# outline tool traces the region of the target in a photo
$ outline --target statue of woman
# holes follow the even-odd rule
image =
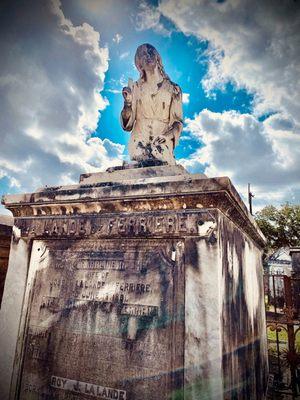
[[[180,87],[172,82],[164,70],[161,58],[156,49],[151,44],[143,44],[137,48],[135,56],[135,64],[140,74],[140,78],[135,82],[123,88],[124,106],[121,113],[121,124],[123,129],[127,131],[131,131],[131,136],[129,144],[129,153],[132,160],[146,163],[151,160],[158,163],[162,162],[166,162],[171,165],[175,165],[175,161],[173,153],[174,149],[178,142],[183,127],[182,118],[182,95]]]

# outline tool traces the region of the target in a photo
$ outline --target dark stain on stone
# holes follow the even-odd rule
[[[223,253],[222,261],[223,265],[223,275],[225,278],[225,288],[223,308],[223,359],[224,389],[227,394],[225,399],[250,399],[260,400],[266,387],[267,360],[262,358],[261,353],[261,343],[259,338],[261,337],[261,327],[260,322],[263,318],[260,307],[257,311],[252,325],[246,301],[245,289],[243,272],[244,262],[245,243],[248,239],[244,237],[238,229],[223,221],[221,230],[223,233],[221,238]],[[235,252],[238,260],[238,281],[236,285],[228,260],[234,258],[227,251]],[[234,243],[231,248],[228,248],[228,243]],[[257,266],[253,264],[253,269]]]
[[[137,327],[136,340],[139,340],[143,338],[146,334],[149,329],[153,326],[154,318],[155,317],[149,316],[142,316],[138,318],[137,323]]]
[[[207,240],[208,243],[212,245],[216,244],[217,240],[216,236],[215,235],[213,231],[212,233]]]
[[[148,269],[143,265],[140,271],[142,276],[143,276],[143,277],[147,275]]]
[[[198,269],[199,263],[199,257],[198,253],[197,242],[193,239],[187,239],[185,240],[186,258],[186,262],[191,265],[192,265],[193,268]]]
[[[160,145],[156,145],[158,146],[156,147],[158,152],[161,154],[163,153],[163,150],[161,146]]]
[[[125,340],[127,339],[128,331],[128,325],[130,316],[128,315],[120,315],[119,318],[119,328],[122,335]]]

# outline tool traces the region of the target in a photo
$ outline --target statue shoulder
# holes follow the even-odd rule
[[[178,97],[182,96],[182,91],[179,85],[175,84],[174,85],[174,94],[177,98]]]
[[[170,82],[170,83],[172,87],[172,93],[175,98],[179,99],[182,95],[182,91],[179,85],[171,81]]]
[[[172,95],[172,96],[176,97],[180,97],[182,94],[182,92],[180,86],[173,82],[169,79],[164,79],[164,80],[161,85],[163,85],[165,89],[167,89]]]

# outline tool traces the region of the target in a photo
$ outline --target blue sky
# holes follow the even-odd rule
[[[130,134],[123,131],[119,122],[119,117],[123,102],[121,90],[129,78],[138,79],[138,73],[133,62],[136,49],[139,44],[149,42],[157,48],[162,57],[165,69],[173,81],[179,84],[187,99],[183,105],[184,116],[191,119],[194,114],[206,108],[216,112],[220,112],[233,109],[243,113],[251,111],[252,107],[253,95],[244,89],[237,89],[230,81],[224,90],[216,89],[212,96],[206,96],[201,84],[201,81],[207,72],[207,57],[202,54],[207,48],[207,43],[199,40],[192,36],[187,36],[177,31],[169,22],[169,27],[175,31],[169,36],[164,36],[149,29],[145,31],[136,31],[133,21],[128,20],[129,26],[127,30],[127,35],[132,37],[131,41],[127,42],[125,33],[119,43],[114,42],[115,36],[110,38],[108,45],[110,49],[110,64],[105,80],[103,94],[108,100],[110,105],[103,112],[95,134],[102,138],[107,138],[126,145]],[[189,156],[199,144],[191,136],[189,141],[182,140],[176,149],[176,155],[178,159]]]
[[[122,99],[121,90],[129,78],[137,79],[138,75],[133,62],[136,46],[146,42],[155,46],[161,55],[165,69],[172,80],[181,86],[184,96],[184,129],[178,146],[175,151],[176,159],[191,172],[204,172],[209,176],[229,176],[245,200],[247,183],[251,182],[257,209],[267,204],[300,203],[300,105],[299,70],[300,16],[299,3],[292,1],[227,0],[223,1],[169,0],[153,1],[115,0],[111,1],[95,0],[53,1],[37,2],[33,0],[25,3],[6,1],[0,7],[1,28],[0,51],[4,62],[0,67],[0,95],[1,100],[0,133],[2,140],[0,151],[0,194],[35,191],[40,186],[76,183],[80,173],[103,170],[112,165],[118,165],[128,158],[127,147],[129,133],[122,131],[119,122]]]

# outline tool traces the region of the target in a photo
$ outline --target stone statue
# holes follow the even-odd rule
[[[140,74],[140,78],[135,82],[129,81],[128,86],[123,88],[124,106],[121,113],[121,124],[123,129],[127,131],[131,131],[131,136],[129,144],[129,153],[132,160],[146,164],[150,162],[158,164],[165,162],[171,165],[175,165],[175,161],[173,153],[174,149],[178,142],[183,127],[182,118],[182,95],[180,87],[172,82],[164,70],[161,58],[157,50],[151,44],[143,44],[137,48],[135,56],[135,64]]]

